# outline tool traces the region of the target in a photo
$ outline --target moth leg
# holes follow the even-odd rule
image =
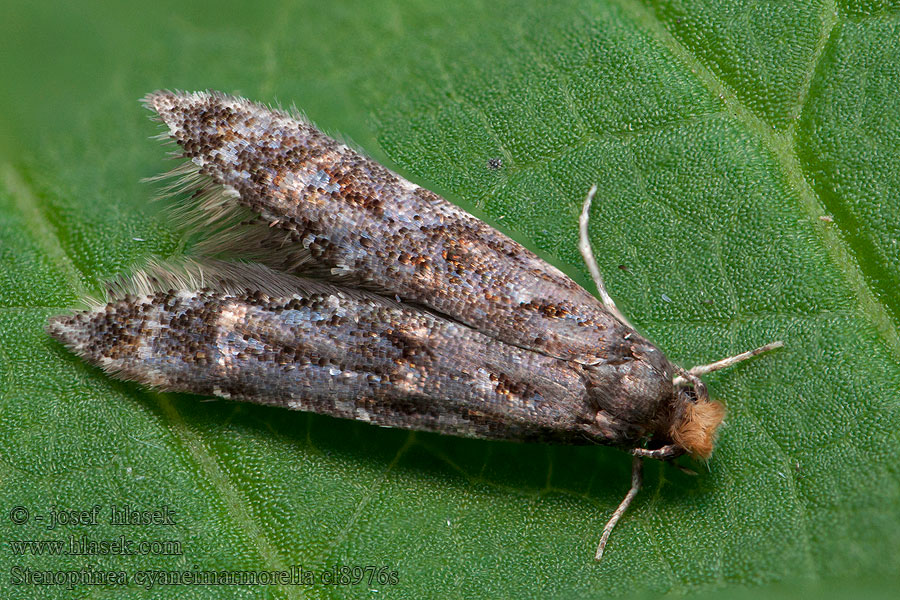
[[[589,240],[588,231],[589,214],[592,201],[598,189],[595,183],[590,189],[584,202],[579,222],[579,250],[595,284],[605,308],[629,328],[635,329],[619,310],[606,289]]]
[[[692,385],[697,395],[697,400],[704,402],[708,402],[709,398],[707,390],[705,385],[702,381],[699,376],[677,365],[673,365],[678,375],[673,380],[673,387],[685,386],[689,384]]]
[[[761,354],[784,346],[783,341],[776,341],[752,350],[717,361],[706,365],[696,366],[688,370],[679,369],[679,374],[673,380],[673,385],[678,386],[684,386],[689,382],[695,384],[699,381],[699,377],[708,373],[727,368]]]
[[[642,485],[642,481],[643,461],[639,456],[634,456],[632,466],[632,484],[630,489],[605,526],[602,535],[595,557],[595,561],[601,561],[606,544],[612,531],[639,491]]]
[[[632,486],[605,526],[601,538],[595,557],[595,561],[601,561],[607,543],[612,531],[631,503],[641,488],[643,476],[643,457],[672,461],[671,460],[683,454],[684,450],[679,446],[672,444],[653,450],[638,448],[630,450],[633,455],[632,470]],[[690,474],[697,475],[693,471],[671,463],[675,466]]]
[[[634,448],[629,451],[636,458],[649,458],[659,460],[671,460],[684,454],[684,449],[680,446],[676,444],[669,444],[656,449]]]

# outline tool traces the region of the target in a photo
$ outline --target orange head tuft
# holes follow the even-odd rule
[[[714,401],[702,402],[685,402],[680,416],[671,427],[670,432],[671,439],[696,458],[707,459],[711,456],[715,442],[717,430],[725,415],[725,408],[721,403]]]

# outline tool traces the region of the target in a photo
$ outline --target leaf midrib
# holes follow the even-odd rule
[[[650,33],[678,59],[682,61],[711,93],[719,97],[735,118],[760,139],[779,165],[789,188],[795,190],[801,207],[813,221],[829,257],[838,268],[846,284],[855,293],[861,311],[873,326],[878,336],[896,359],[900,362],[900,334],[890,312],[867,283],[861,267],[839,233],[835,223],[823,223],[819,218],[828,215],[824,202],[814,191],[802,168],[796,150],[797,125],[804,110],[810,89],[832,33],[838,25],[843,23],[834,0],[825,0],[821,20],[823,25],[809,69],[803,83],[803,89],[798,96],[797,117],[781,134],[742,102],[736,91],[718,77],[714,71],[667,29],[663,23],[638,0],[614,0],[633,21]]]
[[[37,244],[45,254],[56,266],[72,289],[73,293],[79,296],[87,295],[83,276],[61,242],[57,230],[42,211],[39,201],[17,170],[8,163],[2,163],[0,167],[0,183],[12,199],[19,212],[27,224]]]

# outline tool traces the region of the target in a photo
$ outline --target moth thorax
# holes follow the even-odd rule
[[[697,458],[707,459],[711,456],[715,443],[718,428],[725,415],[725,406],[716,401],[709,401],[697,400],[693,394],[682,388],[677,395],[677,406],[675,416],[669,432],[672,441],[684,448],[688,453]]]

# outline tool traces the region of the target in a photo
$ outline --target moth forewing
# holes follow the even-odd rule
[[[591,410],[582,376],[571,363],[513,346],[412,305],[401,304],[374,294],[276,273],[263,266],[209,261],[154,265],[114,284],[109,303],[84,311],[52,318],[48,331],[84,359],[118,377],[166,390],[229,398],[366,421],[373,424],[491,439],[578,444],[594,443],[596,437],[585,425]]]

